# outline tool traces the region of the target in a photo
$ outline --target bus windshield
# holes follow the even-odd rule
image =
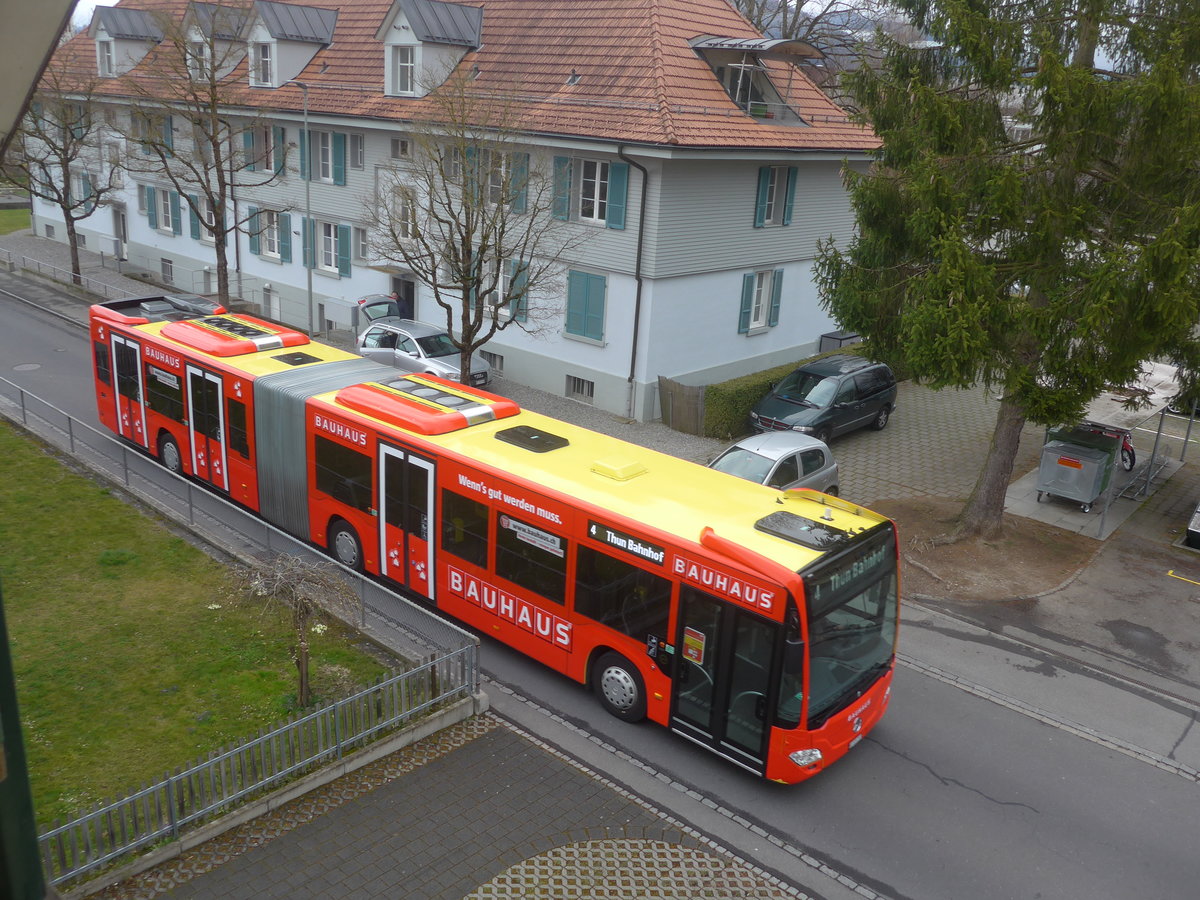
[[[894,528],[887,522],[847,550],[803,573],[808,623],[809,665],[809,728],[819,728],[828,718],[859,696],[890,665],[894,652],[898,615],[898,597]]]

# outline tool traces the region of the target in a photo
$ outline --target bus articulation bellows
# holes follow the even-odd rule
[[[350,567],[376,576],[592,688],[607,711],[625,720],[650,719],[755,774],[784,783],[802,782],[844,755],[878,722],[890,699],[898,618],[898,545],[893,522],[844,500],[804,490],[781,492],[522,409],[509,399],[427,375],[406,375],[255,317],[225,313],[197,316],[157,297],[104,302],[89,311],[98,411],[103,424],[177,473],[205,483]]]

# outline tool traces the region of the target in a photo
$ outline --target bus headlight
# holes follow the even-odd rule
[[[821,762],[823,758],[821,751],[817,749],[807,749],[792,752],[789,757],[794,763],[801,767],[807,767]]]

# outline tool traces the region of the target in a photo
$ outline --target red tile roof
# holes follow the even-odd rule
[[[688,44],[700,36],[759,37],[758,32],[725,0],[477,0],[466,5],[484,7],[483,44],[460,62],[460,71],[480,71],[470,89],[520,100],[523,130],[543,135],[672,147],[853,152],[873,149],[880,143],[869,128],[855,124],[799,71],[784,62],[767,62],[773,84],[808,124],[797,127],[751,117],[732,102],[707,63]],[[339,8],[333,43],[319,50],[298,78],[310,85],[310,112],[410,121],[436,116],[431,99],[384,97],[384,47],[374,36],[391,6],[390,0],[289,0],[296,5]],[[247,86],[232,89],[231,103],[273,109],[300,110],[302,98],[300,88],[251,89]],[[80,35],[60,50],[60,56],[85,69],[96,64],[91,39]],[[182,16],[185,0],[130,0],[119,5],[129,8],[169,9]],[[104,93],[125,94],[118,78],[102,85]],[[246,85],[245,63],[229,77],[231,82]],[[153,53],[135,72],[153,66]]]

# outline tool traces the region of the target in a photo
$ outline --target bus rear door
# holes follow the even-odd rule
[[[380,570],[382,574],[434,600],[433,558],[434,465],[431,460],[416,456],[405,450],[381,442],[379,448],[381,521],[380,538]]]
[[[186,368],[189,437],[191,446],[191,460],[192,474],[223,491],[228,491],[227,463],[224,442],[223,383],[219,375],[189,364]]]
[[[681,586],[680,616],[676,644],[676,666],[670,727],[675,731],[760,775],[765,771],[773,683],[772,675],[778,625],[690,586]]]
[[[115,395],[117,428],[119,434],[143,447],[149,447],[143,403],[144,389],[140,359],[141,347],[139,343],[122,335],[112,333],[111,338],[113,365],[116,382],[116,391]]]

